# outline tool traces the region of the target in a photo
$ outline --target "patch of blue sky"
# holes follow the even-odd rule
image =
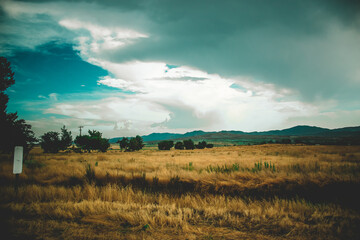
[[[42,115],[41,112],[57,103],[98,100],[112,96],[119,97],[136,93],[127,90],[117,89],[97,84],[98,79],[109,74],[108,72],[100,67],[87,63],[80,58],[77,51],[73,50],[72,45],[64,44],[59,46],[55,41],[48,44],[40,46],[33,51],[22,51],[16,52],[13,56],[8,58],[15,74],[15,84],[8,89],[7,93],[10,99],[8,105],[8,112],[18,112],[20,118],[33,119],[37,116]]]
[[[49,101],[38,100],[28,101],[27,100],[17,101],[10,98],[9,104],[8,105],[7,112],[12,113],[17,112],[19,117],[28,120],[33,120],[44,117],[44,112],[47,108],[51,107],[51,105]]]
[[[230,87],[230,88],[237,89],[238,89],[245,92],[248,90],[243,87],[237,84],[233,83]]]
[[[53,43],[42,46],[34,51],[18,52],[14,56],[9,58],[15,73],[15,78],[16,84],[11,87],[17,98],[35,98],[39,95],[46,96],[54,92],[59,94],[68,93],[78,93],[90,91],[97,87],[97,81],[99,77],[108,75],[107,71],[97,66],[87,63],[80,58],[77,52],[73,50],[71,45],[65,45],[57,46]]]
[[[177,68],[179,66],[168,64],[166,64],[166,67],[169,69]],[[164,71],[167,72],[167,70]]]
[[[167,64],[165,65],[170,69],[176,68],[179,66],[175,65]]]

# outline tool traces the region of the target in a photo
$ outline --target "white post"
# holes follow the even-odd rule
[[[14,159],[13,170],[13,174],[15,174],[15,185],[14,185],[16,196],[18,192],[18,188],[19,174],[22,173],[23,161],[23,147],[21,146],[16,146],[14,152]]]
[[[14,174],[18,174],[22,173],[23,161],[23,147],[21,146],[17,146],[15,147],[14,156],[13,173]]]

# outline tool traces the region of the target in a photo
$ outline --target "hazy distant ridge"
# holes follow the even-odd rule
[[[206,132],[198,130],[196,131],[188,132],[184,134],[170,133],[153,133],[142,137],[145,142],[167,140],[185,138],[189,138],[201,136],[208,138],[223,138],[227,136],[240,135],[246,135],[281,136],[317,136],[330,137],[353,136],[358,135],[360,138],[360,126],[354,127],[349,127],[334,129],[330,129],[312,126],[301,125],[303,126],[296,126],[291,128],[280,130],[275,130],[259,132],[228,131],[210,132]],[[110,143],[114,143],[123,137],[111,138]]]

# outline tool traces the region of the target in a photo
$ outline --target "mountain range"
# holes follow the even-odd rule
[[[360,137],[360,126],[354,127],[349,127],[334,129],[330,129],[312,126],[301,125],[286,129],[280,130],[276,130],[257,132],[229,131],[205,132],[200,130],[184,133],[186,134],[172,133],[150,133],[152,134],[141,136],[145,142],[152,142],[165,140],[188,139],[212,139],[245,137],[258,136],[285,136],[308,137],[356,137]],[[110,138],[110,143],[115,143],[123,137]]]

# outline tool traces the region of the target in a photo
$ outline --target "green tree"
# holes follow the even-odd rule
[[[99,139],[102,138],[102,133],[96,130],[88,130],[89,135],[90,137]]]
[[[135,150],[139,150],[143,148],[144,146],[142,136],[141,138],[138,134],[135,138],[137,142],[137,149]]]
[[[65,124],[61,129],[61,140],[60,142],[61,148],[59,149],[64,150],[65,150],[72,145],[72,141],[73,141],[71,133],[71,131],[68,131],[65,126]]]
[[[80,136],[77,136],[74,141],[74,142],[78,148],[82,148],[81,149],[89,152],[91,151],[90,140],[90,136],[88,135],[84,135]]]
[[[102,152],[106,152],[107,150],[110,146],[109,140],[104,138],[101,138],[99,141],[99,143],[98,150]]]
[[[38,140],[34,137],[34,133],[31,129],[31,125],[27,124],[24,119],[18,119],[17,113],[7,113],[7,106],[9,98],[5,92],[8,87],[12,86],[15,82],[14,77],[14,73],[12,72],[10,64],[5,57],[0,57],[0,134],[0,152],[9,152],[13,151],[15,146],[23,146],[25,151],[25,156],[30,150],[34,144]]]
[[[158,149],[161,150],[169,150],[174,146],[174,142],[172,141],[165,140],[158,143]]]
[[[144,147],[143,140],[138,134],[135,138],[131,138],[129,141],[129,144],[127,149],[125,150],[128,151],[137,151],[143,148]]]
[[[189,149],[193,150],[191,149],[195,149],[195,147],[194,142],[190,139],[186,140],[183,141],[185,149],[189,150]]]
[[[10,64],[5,57],[0,57],[0,114],[4,115],[6,112],[7,104],[9,99],[8,97],[4,92],[4,91],[15,83],[14,77],[14,73],[12,72]]]
[[[61,148],[61,139],[60,141],[59,133],[54,131],[51,131],[46,133],[40,137],[40,145],[42,149],[43,149],[45,153],[58,153]]]
[[[40,137],[40,145],[44,152],[49,153],[56,153],[60,151],[61,150],[65,150],[70,146],[72,145],[72,139],[71,132],[67,130],[65,126],[64,125],[61,129],[61,134],[57,133],[59,132],[51,131],[46,133]]]
[[[99,151],[106,152],[107,150],[110,146],[109,140],[105,138],[102,138],[102,133],[96,130],[89,130],[88,133],[90,135],[87,135],[77,136],[74,142],[77,146],[86,151],[91,152],[91,150],[97,150]]]
[[[207,145],[206,141],[201,141],[203,142],[198,142],[198,143],[195,147],[198,149],[204,149]]]
[[[124,137],[120,140],[116,142],[119,143],[121,151],[124,150],[126,150],[128,148],[129,144],[129,139],[125,137]]]

